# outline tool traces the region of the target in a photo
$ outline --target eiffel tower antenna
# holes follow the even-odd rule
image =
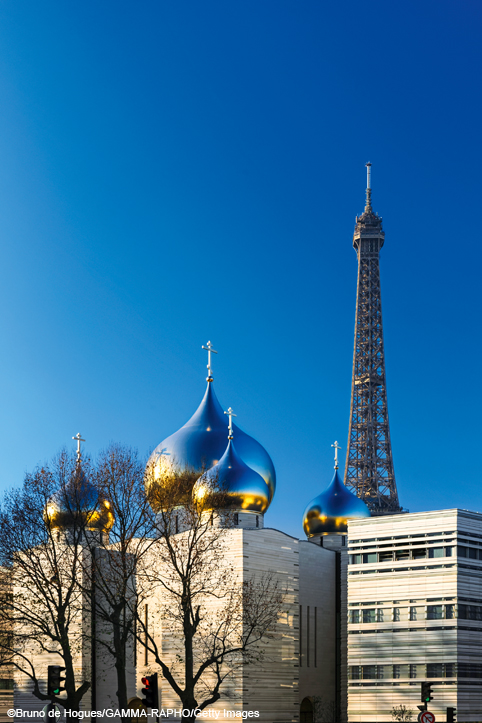
[[[364,213],[356,221],[353,243],[358,259],[358,276],[350,418],[345,471],[345,486],[366,502],[373,515],[395,514],[403,511],[399,503],[394,472],[388,414],[380,284],[379,253],[384,243],[385,235],[382,229],[382,218],[372,211],[371,196],[371,163],[367,163],[367,178],[366,203]]]

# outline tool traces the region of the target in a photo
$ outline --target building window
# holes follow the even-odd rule
[[[376,670],[377,666],[373,665],[370,665],[366,666],[362,666],[362,678],[365,679],[376,679],[377,675],[377,671]]]
[[[444,669],[443,671],[444,666],[440,663],[434,664],[427,664],[427,678],[440,678],[444,677]]]
[[[467,548],[462,546],[458,546],[457,549],[457,555],[460,557],[467,557]]]
[[[458,616],[460,619],[475,620],[482,620],[482,608],[479,606],[462,604],[458,604]]]
[[[342,537],[342,546],[346,546],[346,537],[344,534]]]
[[[408,549],[406,550],[397,550],[395,554],[395,558],[397,561],[402,560],[406,560],[410,559],[410,553]]]
[[[393,608],[393,621],[396,622],[400,621],[400,608],[396,607],[397,608]]]
[[[350,666],[350,679],[355,680],[359,680],[361,676],[360,675],[360,666]]]
[[[382,562],[392,561],[393,559],[393,552],[380,552],[379,555],[379,561]]]
[[[453,663],[446,663],[445,665],[444,663],[445,673],[445,677],[449,677],[451,678],[456,676],[455,668],[455,664]]]
[[[360,623],[360,611],[358,610],[353,610],[351,611],[350,612],[350,623],[355,624]]]
[[[428,605],[427,608],[427,619],[432,620],[443,619],[443,605]]]
[[[410,611],[409,618],[411,621],[416,621],[417,619],[417,608],[415,607],[410,607]]]
[[[355,555],[351,555],[351,564],[360,564],[362,560],[361,558],[362,558],[361,554],[353,554]]]
[[[445,618],[448,619],[453,619],[455,616],[455,612],[454,607],[456,607],[452,604],[450,604],[445,606]]]
[[[437,558],[444,557],[444,549],[443,547],[439,547],[437,548],[429,548],[429,558]]]
[[[372,623],[376,622],[376,613],[375,609],[367,609],[362,611],[363,619],[363,623]]]
[[[256,515],[256,527],[259,528],[259,517],[260,516]]]
[[[417,678],[417,666],[414,664],[410,664],[409,667],[409,678],[414,679],[412,678]]]
[[[366,553],[364,554],[363,555],[363,562],[366,563],[376,563],[377,561],[377,553]]]
[[[413,549],[412,552],[412,559],[416,560],[418,559],[422,559],[426,558],[426,549]]]
[[[392,674],[394,679],[399,679],[401,676],[401,667],[398,663],[397,665],[393,665],[393,670]]]
[[[239,515],[238,513],[234,513],[234,525],[239,525]]]
[[[460,678],[475,678],[479,679],[482,678],[482,664],[462,663],[458,664],[457,676]]]
[[[377,622],[384,622],[384,610],[382,609],[377,609],[376,614]]]

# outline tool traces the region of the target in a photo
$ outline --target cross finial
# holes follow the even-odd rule
[[[207,345],[203,345],[201,349],[208,351],[208,365],[207,363],[208,375],[207,380],[208,382],[212,382],[213,380],[211,364],[211,352],[216,354],[219,353],[215,350],[214,350],[212,346],[211,341],[208,341]]]
[[[371,162],[366,162],[367,173],[367,177],[366,200],[366,204],[365,211],[371,211],[372,208],[371,205]]]
[[[232,440],[233,438],[233,433],[232,418],[233,416],[237,416],[233,411],[231,407],[229,407],[227,411],[224,412],[224,414],[227,414],[229,418],[228,431],[228,439]]]
[[[331,445],[331,446],[335,448],[335,469],[338,469],[338,450],[342,448],[341,447],[336,440],[335,443]]]
[[[77,433],[77,435],[71,438],[74,440],[77,440],[77,461],[80,462],[81,460],[81,442],[85,442],[85,439],[82,438],[80,433]]]

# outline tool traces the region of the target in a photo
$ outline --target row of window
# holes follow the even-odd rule
[[[451,604],[443,604],[420,606],[411,606],[408,608],[366,608],[358,610],[350,610],[348,619],[351,624],[384,622],[397,622],[405,620],[415,621],[420,620],[458,619],[469,620],[482,620],[482,606],[462,604],[457,605]]]
[[[349,666],[349,680],[374,679],[380,679],[421,678],[430,680],[436,678],[482,678],[482,665],[474,663],[431,663],[427,664],[367,665]]]
[[[391,536],[361,540],[350,540],[349,544],[351,545],[372,543],[373,542],[383,542],[393,540],[397,540],[402,539],[411,540],[415,538],[436,537],[455,535],[455,531],[439,531],[437,532],[425,533],[419,534]],[[475,535],[471,535],[475,537],[480,537]]]
[[[369,608],[349,611],[349,622],[353,624],[364,623],[386,622],[408,620],[414,621],[419,620],[454,619],[457,615],[457,607],[453,604],[441,605],[416,606],[412,606],[408,608]],[[467,608],[473,608],[477,606],[460,605],[458,609],[459,614],[459,618],[463,612],[464,619],[482,619],[479,617],[466,618]],[[478,610],[482,611],[480,607]]]
[[[482,540],[482,535],[478,535],[473,533],[467,533],[460,530],[456,531],[441,531],[417,534],[407,535],[390,536],[360,540],[349,540],[349,546],[362,545],[373,543],[388,542],[394,540],[406,540],[408,544],[418,544],[411,542],[416,538],[445,537],[457,535],[457,537],[474,538],[472,539],[463,540],[463,542],[469,544],[472,542],[475,544],[482,544],[482,542],[478,542],[478,540]],[[402,544],[400,543],[391,543],[394,544]]]
[[[354,554],[350,555],[350,564],[356,564],[409,560],[414,560],[430,558],[452,557],[452,547],[437,547],[435,548],[422,548],[406,549],[383,552],[385,551]]]
[[[409,567],[384,568],[374,569],[349,571],[348,575],[361,575],[366,574],[370,575],[386,573],[398,573],[407,571],[411,571],[419,573],[429,569],[437,569],[437,570],[455,567],[455,562],[451,564],[444,564]],[[472,565],[471,568],[482,572],[481,568]],[[464,566],[463,564],[459,563],[459,568]]]
[[[409,560],[416,560],[430,558],[452,557],[455,553],[458,557],[478,560],[482,560],[482,549],[472,547],[460,546],[460,545],[455,548],[451,547],[417,548],[388,551],[369,552],[350,555],[350,564],[357,564]]]
[[[349,630],[348,635],[366,634],[370,635],[383,634],[398,634],[415,632],[418,634],[422,631],[435,632],[440,633],[440,631],[452,631],[469,630],[473,633],[474,631],[478,632],[482,632],[482,628],[468,627],[451,625],[449,626],[426,627],[406,628],[379,628],[377,629],[371,628],[364,630]]]

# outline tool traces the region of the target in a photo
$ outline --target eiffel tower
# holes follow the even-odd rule
[[[394,471],[390,435],[387,401],[379,264],[379,253],[384,243],[385,234],[382,229],[382,218],[371,209],[371,163],[367,163],[367,182],[365,211],[356,220],[353,243],[358,259],[358,275],[350,418],[345,471],[345,485],[367,503],[372,515],[396,514],[403,511],[399,504]]]

